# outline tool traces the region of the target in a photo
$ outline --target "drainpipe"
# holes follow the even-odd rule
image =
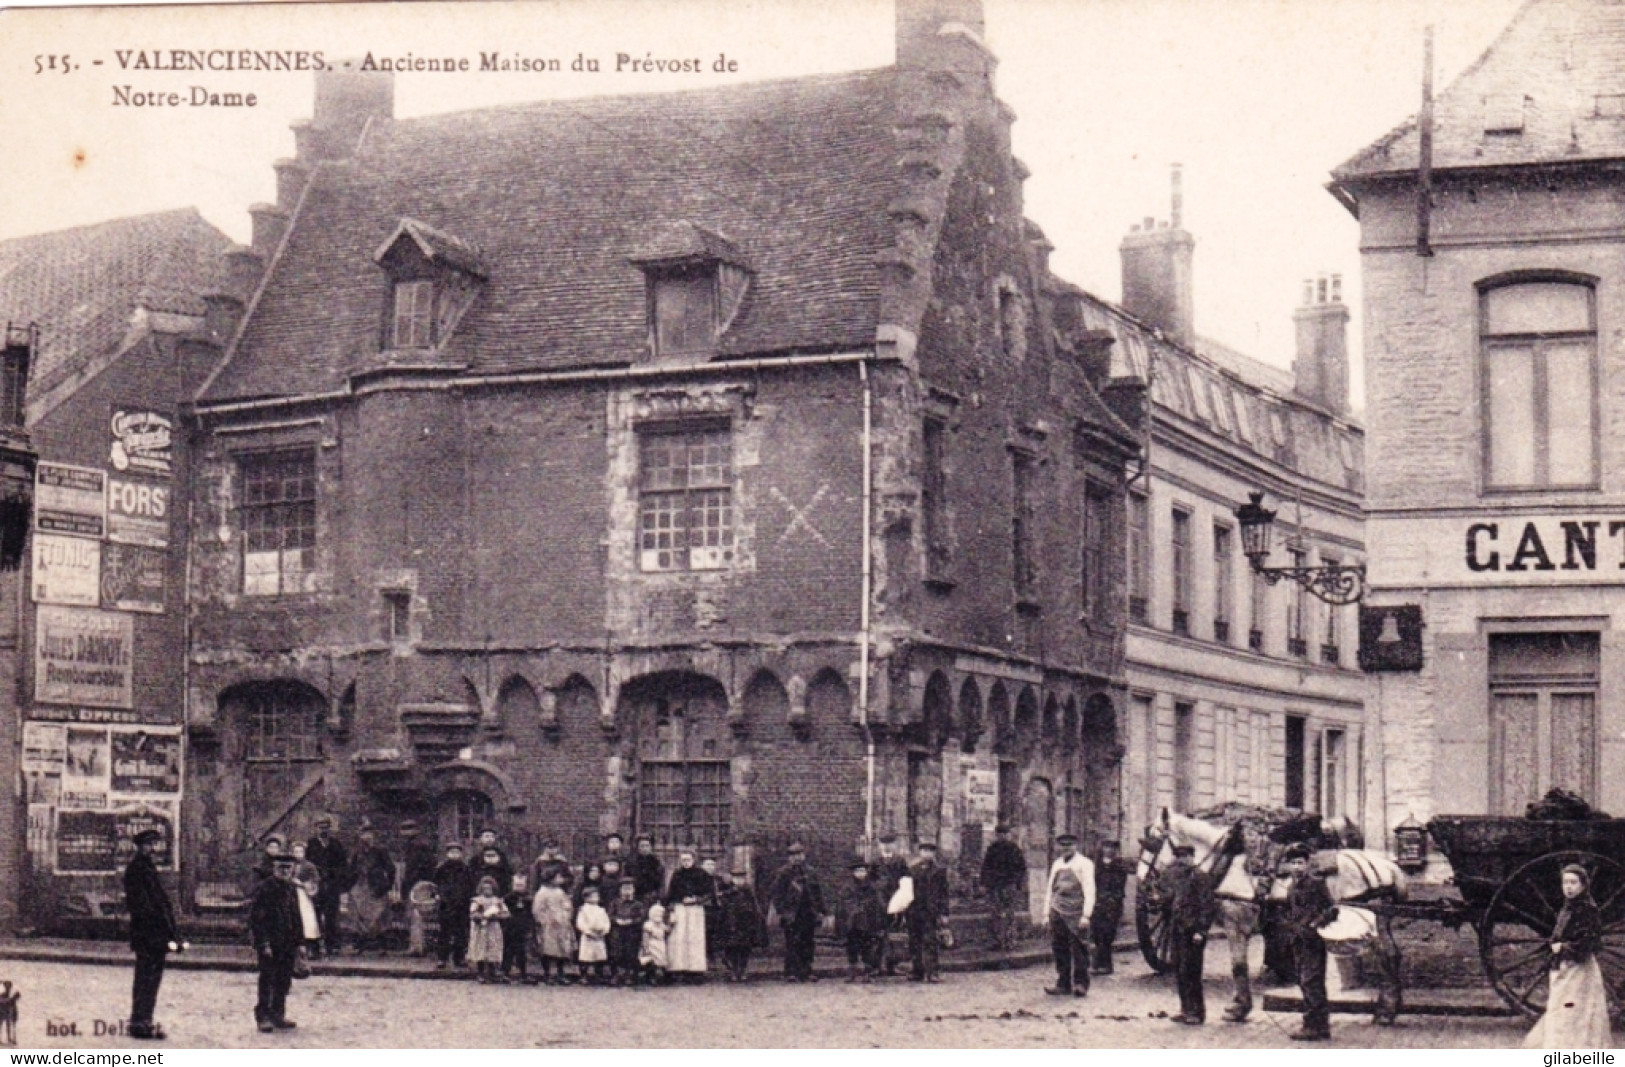
[[[858,362],[860,381],[863,387],[861,445],[862,452],[861,553],[860,656],[859,695],[860,727],[864,735],[866,784],[865,794],[864,847],[865,858],[870,858],[874,839],[876,749],[873,731],[869,719],[870,627],[870,609],[872,574],[872,536],[871,525],[872,471],[871,445],[872,439],[872,389],[868,373],[868,360]]]

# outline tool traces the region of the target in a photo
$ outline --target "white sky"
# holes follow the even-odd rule
[[[1436,25],[1436,80],[1441,89],[1481,52],[1510,19],[1520,0],[985,0],[989,43],[1000,59],[997,91],[1016,111],[1015,151],[1031,170],[1025,208],[1053,242],[1055,272],[1110,300],[1120,295],[1117,244],[1134,221],[1168,214],[1168,166],[1178,160],[1185,168],[1185,225],[1196,237],[1195,301],[1198,331],[1276,365],[1288,366],[1301,279],[1319,272],[1341,272],[1354,311],[1354,352],[1359,338],[1358,226],[1323,189],[1329,170],[1414,112],[1419,101],[1423,26]],[[122,72],[114,50],[189,48],[312,49],[332,58],[374,54],[469,55],[490,49],[571,60],[578,53],[600,57],[607,69],[595,74],[398,74],[397,115],[408,116],[552,96],[658,91],[710,83],[882,66],[893,59],[892,8],[888,0],[518,0],[512,3],[314,4],[173,8],[0,10],[0,239],[189,204],[238,241],[249,237],[248,205],[274,199],[273,160],[294,154],[289,124],[311,113],[309,74]],[[186,92],[191,84],[257,93],[255,109],[113,107],[113,85]],[[737,58],[740,72],[726,76],[613,74],[615,53]],[[36,55],[68,54],[77,71],[35,74]],[[1355,366],[1355,404],[1360,407],[1361,375]]]

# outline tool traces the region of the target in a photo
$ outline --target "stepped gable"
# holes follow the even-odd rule
[[[646,281],[635,260],[652,235],[681,222],[727,237],[752,273],[743,304],[719,341],[718,357],[866,348],[874,344],[881,284],[875,256],[893,241],[886,210],[897,189],[893,69],[670,93],[552,101],[374,124],[351,160],[317,165],[239,342],[199,400],[296,395],[342,388],[349,371],[380,351],[389,285],[374,257],[381,244],[410,219],[478,249],[486,274],[472,305],[437,360],[479,374],[625,365],[645,355],[648,343]]]
[[[1435,99],[1433,167],[1441,169],[1572,163],[1625,157],[1625,3],[1620,0],[1530,0],[1484,54]],[[1339,166],[1333,173],[1334,184],[1415,171],[1419,165],[1419,131],[1415,116]]]
[[[232,242],[190,207],[0,241],[0,322],[37,323],[40,333],[30,375],[29,394],[41,396],[94,361],[123,347],[142,325],[138,311],[203,316],[202,295],[218,287],[224,271],[222,256]]]

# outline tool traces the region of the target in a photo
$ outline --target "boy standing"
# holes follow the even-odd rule
[[[1293,941],[1303,1005],[1303,1025],[1289,1036],[1296,1041],[1322,1041],[1330,1038],[1328,994],[1326,988],[1327,951],[1318,929],[1335,919],[1335,908],[1323,876],[1310,866],[1311,852],[1307,845],[1299,844],[1288,849],[1283,858],[1285,872],[1292,880],[1288,894],[1286,922]]]
[[[844,923],[850,982],[871,982],[881,969],[881,952],[884,944],[886,920],[886,902],[876,884],[870,880],[867,862],[860,860],[851,864],[852,879],[842,896],[840,907]]]

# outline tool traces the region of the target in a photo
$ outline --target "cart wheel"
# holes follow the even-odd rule
[[[1514,1009],[1533,1019],[1544,1012],[1548,993],[1549,938],[1562,904],[1561,868],[1575,862],[1592,872],[1591,890],[1604,919],[1603,942],[1597,957],[1609,992],[1610,1013],[1619,1019],[1625,998],[1625,866],[1608,857],[1585,851],[1561,851],[1540,856],[1514,871],[1496,891],[1477,929],[1484,971],[1499,995]]]
[[[1158,974],[1168,973],[1172,968],[1172,937],[1169,902],[1162,895],[1159,876],[1153,871],[1137,886],[1136,914],[1136,928],[1142,953],[1149,966]]]

